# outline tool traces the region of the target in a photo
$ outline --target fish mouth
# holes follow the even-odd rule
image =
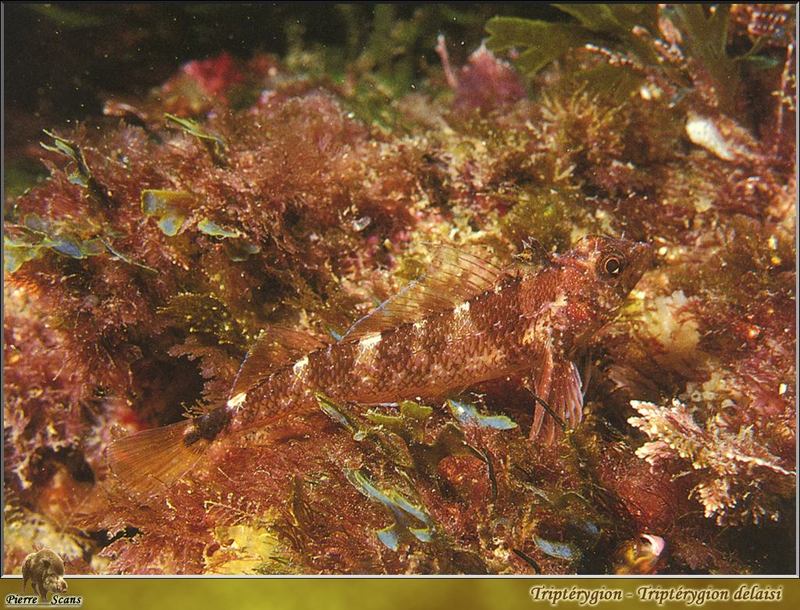
[[[634,242],[629,248],[629,264],[627,276],[622,284],[625,293],[629,292],[634,288],[646,271],[652,267],[654,260],[654,249],[650,244],[643,242]]]
[[[630,248],[630,258],[633,263],[633,266],[645,269],[652,265],[654,254],[654,250],[651,244],[644,242],[634,242]]]

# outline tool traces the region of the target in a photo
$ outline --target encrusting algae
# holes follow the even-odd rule
[[[795,8],[781,5],[557,5],[559,22],[495,16],[486,23],[487,41],[465,57],[430,25],[450,19],[426,7],[406,19],[393,5],[376,10],[373,27],[347,30],[365,39],[336,54],[294,38],[287,55],[220,56],[190,62],[148,96],[105,99],[105,114],[68,129],[47,129],[38,153],[50,176],[5,203],[4,572],[18,573],[27,554],[45,545],[63,556],[67,573],[625,573],[793,573],[796,470],[795,203]],[[342,19],[357,19],[357,11],[340,8]]]

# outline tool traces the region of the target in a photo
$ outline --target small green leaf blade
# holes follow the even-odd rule
[[[37,258],[41,255],[41,248],[38,244],[33,244],[14,239],[4,234],[3,247],[3,252],[4,272],[12,274],[19,270],[24,263]]]
[[[241,236],[241,232],[236,229],[230,229],[222,226],[206,218],[199,220],[197,227],[203,233],[210,236],[222,238],[236,238]]]
[[[497,415],[489,416],[480,414],[475,406],[465,402],[453,400],[448,400],[447,402],[452,414],[460,423],[470,425],[475,425],[479,427],[501,430],[507,430],[517,428],[517,424],[507,416]]]
[[[494,17],[487,22],[486,29],[490,35],[486,47],[496,52],[512,49],[525,49],[516,61],[517,67],[526,75],[534,75],[545,66],[565,54],[570,49],[589,42],[589,32],[577,24],[564,24],[513,17]]]
[[[548,540],[534,534],[533,540],[537,547],[547,555],[558,559],[569,560],[571,561],[579,558],[581,554],[579,549],[574,544]]]
[[[154,189],[146,189],[141,192],[141,208],[145,216],[156,218],[159,229],[167,236],[174,237],[182,230],[189,215],[188,211],[191,206],[193,199],[189,192]]]

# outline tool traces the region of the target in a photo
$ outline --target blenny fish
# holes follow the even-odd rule
[[[599,236],[586,236],[564,255],[550,255],[541,267],[521,259],[502,269],[481,256],[451,247],[440,247],[429,270],[357,322],[337,342],[278,327],[264,331],[244,359],[226,403],[192,419],[127,436],[112,443],[108,450],[111,469],[126,487],[141,493],[170,484],[187,473],[213,446],[227,439],[240,439],[290,412],[297,413],[318,408],[318,392],[340,403],[379,405],[407,400],[437,401],[484,382],[509,377],[520,378],[531,392],[534,414],[530,437],[538,442],[552,443],[562,426],[574,427],[582,420],[583,398],[581,379],[573,360],[600,329],[611,320],[651,262],[651,249],[647,244]]]

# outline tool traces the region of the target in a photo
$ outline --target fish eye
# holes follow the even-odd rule
[[[601,261],[601,270],[603,274],[610,278],[617,277],[623,271],[625,264],[624,257],[618,254],[608,254]]]

